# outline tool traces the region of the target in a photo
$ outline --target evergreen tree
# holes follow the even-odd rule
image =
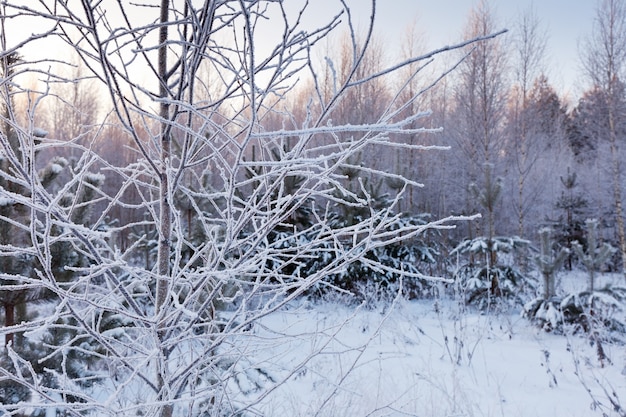
[[[567,249],[561,248],[557,254],[553,254],[551,240],[551,234],[552,230],[549,228],[543,228],[539,231],[540,241],[541,243],[540,254],[534,258],[536,265],[544,280],[543,299],[547,300],[556,295],[556,279],[555,274],[561,267],[568,253]]]
[[[536,79],[530,92],[528,107],[528,119],[532,120],[531,129],[533,133],[541,138],[539,149],[544,150],[558,145],[557,141],[561,138],[566,128],[566,123],[567,115],[566,106],[562,101],[546,76],[543,74]]]
[[[586,239],[586,248],[578,242],[573,242],[572,247],[588,271],[588,284],[586,290],[569,294],[560,302],[560,308],[564,322],[573,325],[587,333],[596,347],[598,359],[602,362],[607,358],[603,346],[603,341],[614,338],[609,332],[615,331],[619,334],[615,338],[623,341],[623,335],[626,330],[626,317],[624,313],[624,302],[626,302],[626,287],[607,285],[602,288],[596,288],[596,273],[617,250],[607,243],[599,245],[597,233],[598,221],[590,218],[586,223],[587,232]]]
[[[607,125],[603,114],[606,114],[607,106],[606,100],[601,90],[596,87],[583,93],[575,108],[570,112],[567,123],[567,130],[569,145],[578,163],[592,161],[597,157],[598,147],[598,140],[602,137],[606,137]]]
[[[486,212],[487,233],[483,236],[463,240],[450,254],[467,254],[469,258],[468,264],[462,266],[456,273],[466,292],[468,302],[475,303],[484,308],[489,308],[493,301],[500,299],[508,299],[517,302],[521,302],[523,293],[527,288],[535,286],[516,267],[499,262],[497,254],[512,253],[517,252],[528,247],[530,242],[517,236],[507,237],[496,236],[495,229],[495,220],[497,204],[501,196],[503,186],[501,178],[493,179],[493,165],[485,162],[484,167],[485,180],[482,188],[475,183],[471,183],[469,187],[472,194],[479,204]],[[521,264],[525,263],[522,256]]]
[[[579,258],[586,267],[589,277],[587,291],[592,292],[595,290],[595,272],[606,263],[615,251],[613,247],[607,243],[603,243],[600,247],[597,241],[597,235],[598,221],[595,219],[590,219],[586,221],[587,236],[586,234],[586,248],[583,248],[582,244],[576,241],[572,243],[572,247]]]
[[[583,216],[586,210],[588,203],[583,195],[575,191],[578,185],[576,172],[571,172],[568,166],[566,177],[561,176],[560,179],[564,189],[556,203],[556,208],[565,211],[564,216],[559,216],[558,220],[554,221],[556,232],[556,240],[567,248],[569,252],[567,259],[567,269],[572,270],[572,243],[575,241],[583,241]]]
[[[605,359],[605,355],[602,345],[602,340],[613,336],[603,335],[600,329],[615,330],[620,334],[626,331],[626,320],[623,303],[626,299],[626,288],[618,286],[608,286],[598,289],[595,284],[596,272],[610,257],[616,250],[605,242],[601,247],[597,241],[597,220],[593,219],[586,222],[587,228],[586,247],[576,241],[571,245],[578,256],[587,268],[589,274],[588,287],[584,290],[571,293],[562,297],[556,296],[553,285],[554,273],[565,259],[565,249],[561,249],[554,257],[550,253],[549,232],[547,228],[540,231],[542,239],[542,255],[536,258],[537,267],[544,277],[544,292],[543,297],[536,298],[524,306],[524,315],[543,329],[547,331],[562,331],[564,325],[573,326],[573,331],[582,331],[588,333],[596,347],[598,356],[601,361]],[[624,337],[618,334],[617,338]]]
[[[543,280],[543,294],[524,305],[523,314],[541,328],[547,331],[558,329],[563,322],[563,318],[560,304],[562,299],[557,297],[556,292],[556,272],[560,269],[564,262],[569,251],[563,247],[555,254],[552,247],[551,234],[552,230],[549,228],[542,228],[539,233],[541,247],[540,252],[534,259],[537,269],[542,276]]]
[[[489,308],[501,301],[506,301],[517,304],[522,303],[526,292],[535,288],[535,283],[521,272],[516,266],[516,257],[524,256],[530,245],[529,241],[516,236],[508,237],[495,236],[492,240],[483,236],[470,239],[466,239],[460,243],[451,251],[449,255],[466,255],[469,261],[461,265],[455,272],[455,276],[465,294],[466,303],[477,305],[481,308]],[[498,259],[500,255],[506,255],[510,262],[506,263],[501,261],[493,265],[489,262],[493,258]]]

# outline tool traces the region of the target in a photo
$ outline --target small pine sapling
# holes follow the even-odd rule
[[[513,304],[521,302],[524,291],[531,283],[517,268],[506,264],[498,259],[499,254],[512,253],[529,246],[529,242],[516,236],[508,237],[499,237],[495,235],[495,217],[496,207],[502,192],[502,179],[493,177],[493,164],[484,163],[485,180],[483,189],[479,188],[475,183],[470,184],[469,189],[481,206],[486,210],[487,224],[487,236],[481,236],[461,242],[451,253],[467,253],[469,257],[469,263],[461,267],[456,274],[457,278],[461,280],[468,302],[475,304],[482,308],[489,308],[494,301],[498,303],[503,300]]]
[[[586,221],[587,233],[587,246],[585,251],[579,242],[573,242],[573,247],[577,255],[588,271],[588,285],[585,291],[573,293],[566,296],[561,303],[564,320],[589,334],[593,342],[597,347],[598,358],[602,362],[607,359],[601,343],[603,339],[620,339],[626,331],[626,321],[624,303],[626,299],[626,288],[608,285],[601,288],[596,288],[596,272],[605,264],[616,250],[610,245],[604,242],[600,247],[597,237],[598,220],[592,219]],[[599,329],[603,329],[614,334],[601,333]]]
[[[585,252],[582,245],[578,241],[572,242],[572,247],[580,260],[582,261],[588,271],[589,277],[588,286],[587,290],[592,293],[595,289],[595,271],[602,267],[614,253],[617,250],[607,243],[605,243],[600,247],[597,246],[597,233],[598,221],[595,219],[589,219],[586,221],[587,235],[587,247]]]
[[[556,295],[556,272],[561,268],[569,253],[569,251],[565,248],[561,248],[557,254],[553,256],[551,241],[551,234],[552,230],[549,228],[542,228],[539,232],[541,248],[541,253],[537,256],[534,259],[536,265],[543,278],[544,288],[543,299],[548,300]]]
[[[569,252],[566,248],[562,248],[555,254],[553,254],[551,236],[552,230],[546,227],[539,231],[541,251],[534,259],[535,264],[543,279],[543,292],[542,297],[536,298],[525,305],[523,315],[545,330],[550,331],[558,328],[563,321],[560,305],[561,300],[556,297],[556,274],[563,265],[568,256]]]
[[[524,293],[530,289],[534,291],[535,283],[511,264],[506,264],[502,261],[493,265],[489,263],[494,259],[498,259],[498,255],[508,255],[500,257],[512,259],[514,254],[527,250],[530,242],[516,236],[511,237],[494,237],[490,239],[485,237],[480,237],[464,240],[451,251],[449,255],[467,255],[469,261],[458,268],[455,275],[462,287],[468,304],[474,304],[483,309],[491,307],[494,302],[506,301],[512,304],[522,303]]]
[[[588,205],[587,201],[582,194],[574,192],[578,185],[576,172],[571,172],[568,166],[566,177],[561,176],[560,179],[564,189],[560,197],[556,203],[556,208],[564,211],[565,217],[562,214],[555,223],[555,239],[566,247],[570,252],[567,259],[567,269],[572,271],[572,244],[575,240],[582,239],[584,227],[582,217]]]

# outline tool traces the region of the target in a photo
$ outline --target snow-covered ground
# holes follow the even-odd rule
[[[261,349],[255,354],[260,368],[267,369],[274,380],[289,378],[288,382],[261,400],[260,411],[267,416],[458,416],[549,416],[554,417],[625,416],[626,410],[615,411],[609,397],[622,408],[626,407],[626,347],[617,344],[603,343],[609,361],[599,362],[595,347],[585,335],[555,335],[539,331],[516,313],[488,315],[466,310],[452,301],[402,301],[395,302],[394,308],[357,309],[334,303],[310,304],[269,316],[255,327],[260,340],[286,340],[279,348]],[[301,368],[296,365],[317,352],[322,352]],[[285,334],[301,336],[292,339]]]
[[[224,357],[230,356],[236,378],[225,378],[233,384],[227,392],[236,396],[219,400],[245,406],[246,416],[283,417],[317,416],[324,417],[402,416],[437,417],[592,417],[626,417],[626,346],[604,340],[602,344],[607,359],[599,360],[596,346],[586,334],[552,334],[539,330],[515,311],[484,314],[447,297],[437,300],[406,301],[402,299],[368,308],[347,306],[345,302],[312,302],[301,300],[254,323],[252,327],[230,339]],[[106,404],[119,393],[123,400],[145,406],[146,394],[131,383],[118,392],[116,387],[96,386],[97,399]],[[586,273],[568,273],[560,282],[561,291],[583,290]],[[597,283],[621,283],[622,276],[601,276]],[[51,407],[48,415],[54,415],[56,408]]]

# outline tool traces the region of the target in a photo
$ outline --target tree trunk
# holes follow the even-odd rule
[[[612,101],[608,108],[610,144],[610,149],[612,164],[613,185],[617,231],[620,244],[620,250],[622,258],[622,272],[626,279],[626,238],[624,226],[621,191],[620,166],[619,158],[617,154],[617,137],[613,104]],[[609,100],[613,101],[611,95]],[[612,94],[611,90],[608,94]]]
[[[4,304],[5,316],[5,327],[12,327],[15,323],[15,305],[11,303],[6,302],[2,304]],[[14,333],[7,333],[5,336],[5,346],[7,346],[14,341]]]
[[[520,175],[518,181],[518,233],[521,238],[525,237],[524,236],[524,221],[525,223],[524,214],[524,203],[523,205],[524,197],[523,199],[525,181],[523,175]]]
[[[549,300],[551,296],[550,293],[550,275],[544,272],[543,274],[544,284],[544,290],[543,299],[545,300]]]
[[[161,26],[159,34],[159,60],[158,65],[159,71],[160,97],[162,101],[160,105],[161,129],[161,148],[159,181],[160,179],[160,204],[159,209],[160,221],[158,251],[158,271],[159,277],[157,285],[157,294],[156,305],[158,314],[165,302],[167,292],[170,256],[171,226],[171,204],[169,196],[168,166],[170,162],[171,145],[169,128],[166,122],[169,116],[169,105],[165,100],[167,96],[167,66],[167,43],[168,0],[162,0],[161,7]]]
[[[166,100],[168,97],[167,90],[167,48],[168,28],[167,24],[169,20],[168,12],[169,0],[162,0],[160,7],[160,21],[158,59],[159,89],[159,95],[162,100],[160,104],[161,130],[161,149],[159,173],[160,186],[159,195],[160,199],[159,206],[160,225],[159,230],[158,255],[158,275],[156,293],[156,317],[159,322],[157,326],[157,335],[161,345],[164,340],[165,316],[162,311],[168,297],[170,266],[171,232],[171,205],[169,189],[169,169],[171,149],[170,130],[167,121],[169,117],[169,105]],[[169,353],[162,349],[161,363],[157,363],[157,386],[160,399],[163,403],[160,414],[161,417],[172,417],[173,411],[173,405],[168,403],[169,395],[166,385],[167,362],[166,358]]]

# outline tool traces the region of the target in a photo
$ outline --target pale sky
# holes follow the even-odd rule
[[[498,19],[499,27],[512,29],[522,13],[532,6],[540,20],[543,29],[547,32],[546,67],[550,82],[563,94],[576,98],[584,91],[585,79],[582,75],[579,53],[579,42],[591,34],[597,0],[491,0],[491,5]],[[481,0],[378,0],[376,32],[384,41],[390,51],[399,47],[408,27],[414,22],[418,32],[422,33],[430,50],[462,40],[462,34],[472,7]],[[310,0],[311,13],[310,18],[325,21],[338,10],[338,0]],[[369,15],[371,0],[346,0],[348,4],[360,10],[355,10],[355,23],[363,28]],[[19,27],[12,27],[11,30],[32,30],[21,21]],[[46,48],[38,53],[43,56],[49,54],[50,50]],[[286,0],[296,4],[303,0]]]
[[[502,28],[512,29],[521,14],[533,7],[543,30],[547,32],[546,65],[550,82],[560,91],[565,94],[579,95],[585,80],[582,74],[579,43],[591,33],[597,0],[492,0],[491,5]],[[392,32],[398,32],[405,25],[416,19],[419,30],[424,33],[432,48],[453,43],[461,38],[470,10],[480,0],[379,0],[378,30],[390,37]]]

